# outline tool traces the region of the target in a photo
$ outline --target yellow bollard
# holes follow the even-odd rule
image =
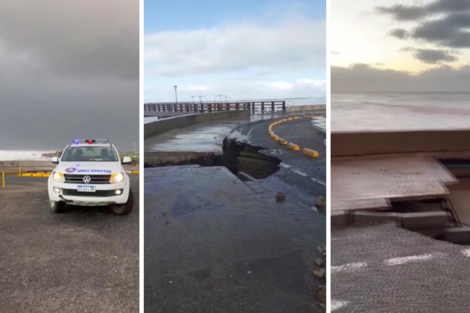
[[[310,157],[317,158],[319,157],[319,155],[318,151],[312,149],[304,148],[303,150],[303,154]]]
[[[19,167],[18,176],[21,176],[21,167]]]
[[[5,187],[5,177],[3,176],[5,176],[3,172],[2,173],[2,188]]]
[[[294,151],[299,151],[300,149],[301,148],[297,145],[293,143],[288,143],[288,148]]]

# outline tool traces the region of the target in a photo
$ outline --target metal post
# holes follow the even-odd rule
[[[174,88],[175,92],[175,96],[176,104],[178,103],[177,94],[177,87],[179,87],[175,85]]]
[[[192,101],[193,106],[192,104],[193,110],[190,111],[193,112],[194,110],[195,102],[194,101],[194,97],[196,96],[192,96],[191,95]]]
[[[3,171],[2,174],[2,188],[5,187],[5,179]]]

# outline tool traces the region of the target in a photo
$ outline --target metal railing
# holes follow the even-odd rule
[[[262,113],[286,112],[286,101],[252,101],[250,102],[224,102],[214,103],[206,102],[198,103],[194,102],[170,103],[150,103],[144,104],[144,112],[176,112],[199,113],[210,113],[214,112],[227,111],[250,110],[251,114]]]

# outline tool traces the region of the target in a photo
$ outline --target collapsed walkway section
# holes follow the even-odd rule
[[[470,211],[469,207],[470,181],[470,153],[466,144],[470,139],[470,130],[456,130],[416,131],[409,131],[352,132],[332,133],[332,223],[341,225],[363,222],[375,222],[395,220],[406,221],[410,218],[407,214],[412,213],[418,228],[424,231],[429,230],[433,237],[461,244],[470,244]],[[435,217],[440,214],[441,218]]]
[[[314,295],[317,287],[325,281],[312,276],[313,259],[318,258],[316,247],[325,245],[325,217],[307,207],[293,202],[288,198],[283,201],[277,201],[274,193],[257,181],[243,182],[224,167],[201,167],[193,165],[175,167],[149,168],[145,170],[145,309],[152,311],[162,310],[172,312],[181,311],[190,307],[194,310],[208,312],[215,308],[223,312],[234,312],[243,311],[243,307],[249,307],[258,312],[308,312],[315,308],[319,309]]]

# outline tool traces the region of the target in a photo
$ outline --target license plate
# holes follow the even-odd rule
[[[78,186],[77,187],[77,191],[80,192],[96,192],[96,190],[95,186],[80,185]]]

